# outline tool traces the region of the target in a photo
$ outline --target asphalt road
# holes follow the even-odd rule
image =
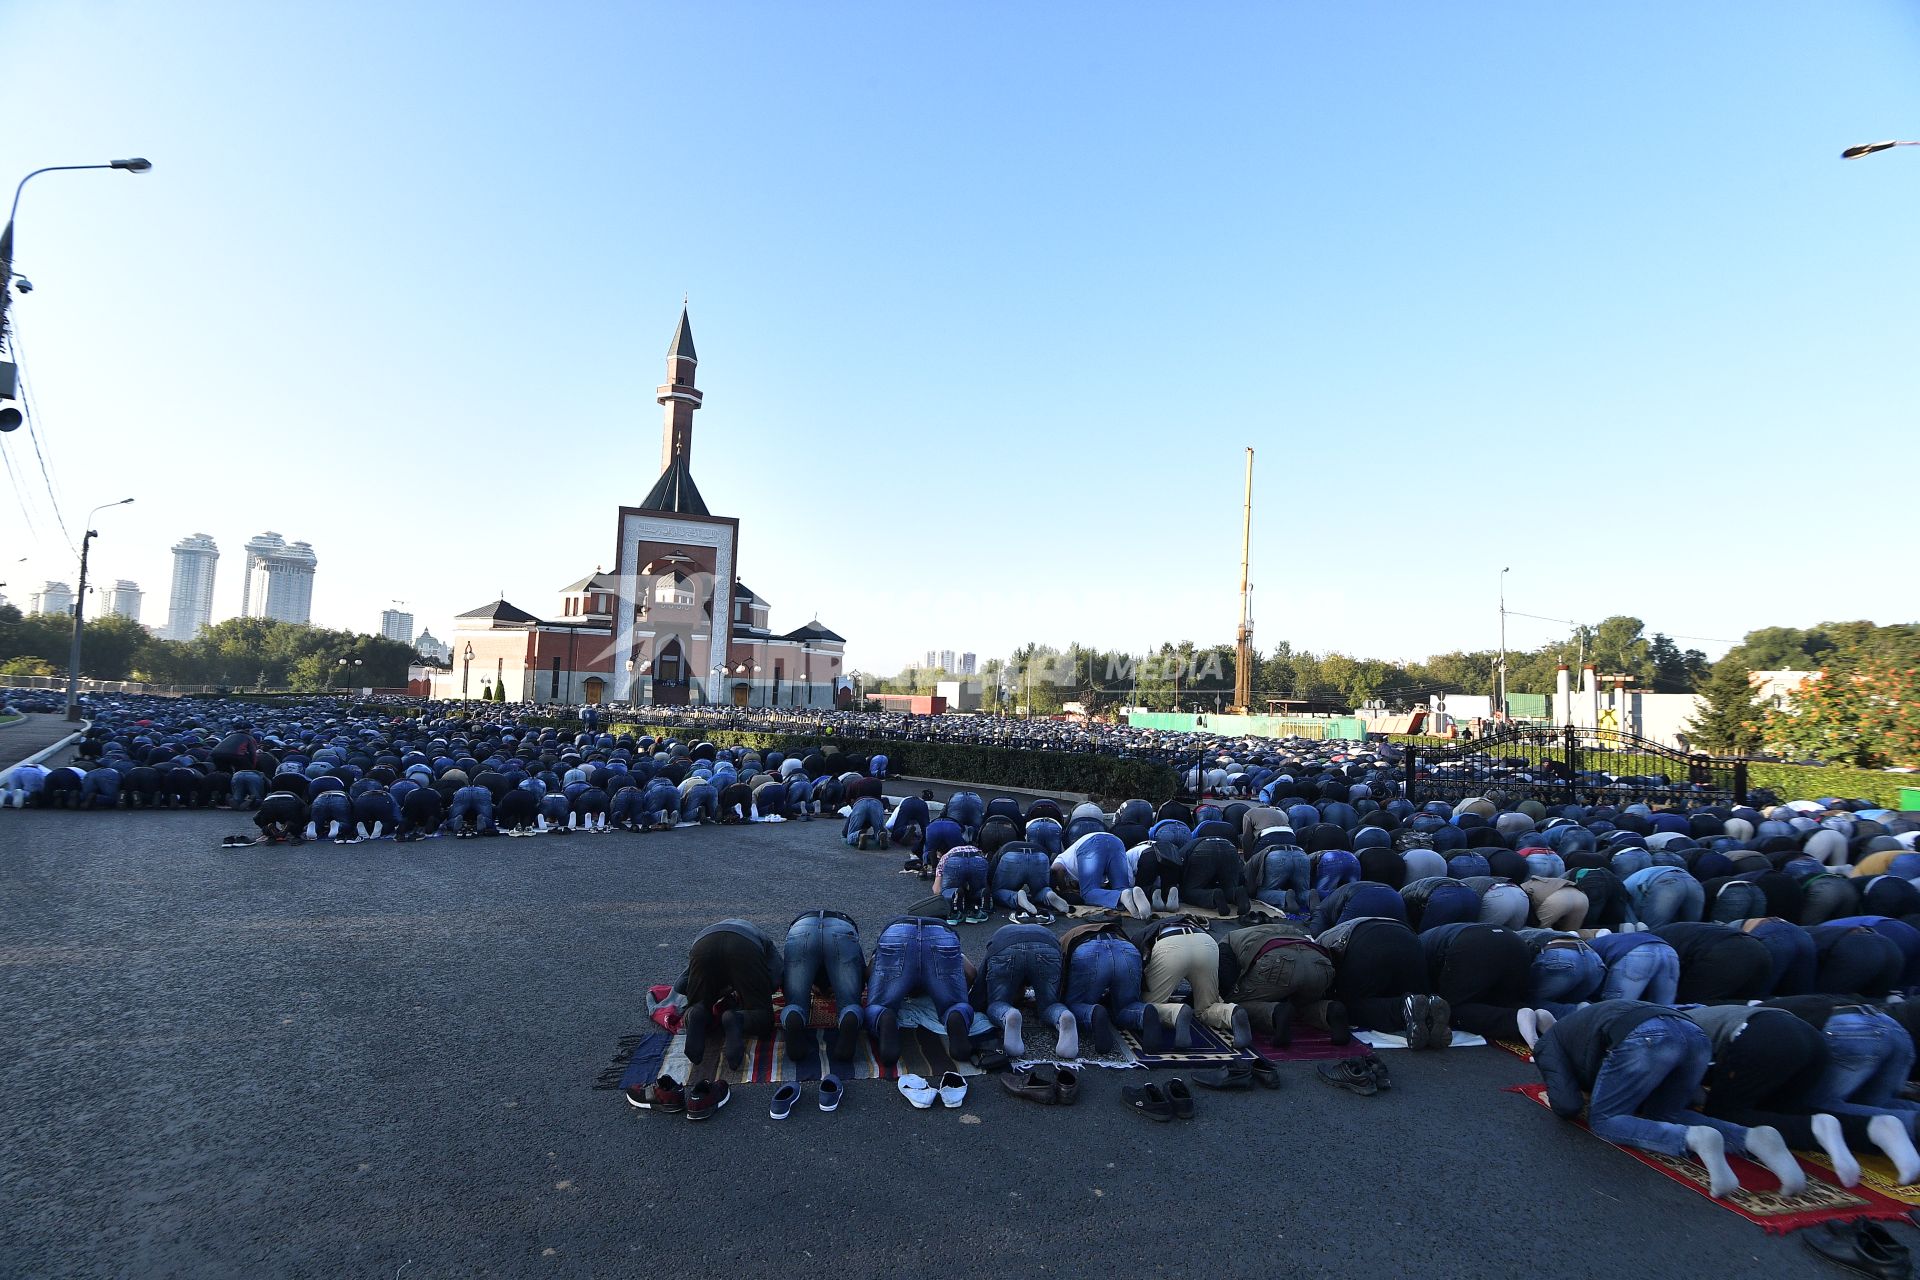
[[[766,1118],[767,1086],[743,1088],[711,1123],[638,1112],[591,1084],[620,1036],[642,1029],[641,988],[677,975],[690,936],[713,919],[738,913],[780,932],[796,911],[826,904],[851,911],[867,937],[922,889],[887,855],[846,850],[826,822],[659,834],[222,851],[217,838],[246,825],[241,814],[3,812],[0,827],[0,1275],[365,1276],[831,1274],[838,1276],[1078,1275],[1665,1276],[1826,1274],[1796,1241],[1767,1236],[1500,1088],[1532,1070],[1494,1048],[1389,1056],[1398,1089],[1370,1100],[1339,1093],[1288,1064],[1282,1092],[1201,1096],[1195,1121],[1155,1126],[1117,1104],[1124,1073],[1089,1071],[1076,1109],[1040,1109],[982,1087],[961,1111],[914,1112],[889,1086],[855,1081],[839,1114],[805,1105],[783,1124]],[[991,925],[963,930],[976,956]]]

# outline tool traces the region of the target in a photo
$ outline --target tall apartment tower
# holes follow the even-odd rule
[[[169,598],[169,611],[163,637],[174,641],[190,641],[210,623],[216,568],[220,553],[212,536],[197,532],[183,539],[172,547],[174,561]]]
[[[405,644],[412,644],[414,618],[410,612],[392,609],[382,611],[380,633],[384,638]]]
[[[138,623],[140,617],[143,594],[137,582],[122,579],[115,582],[108,596],[108,612]]]
[[[30,613],[72,614],[74,598],[72,588],[68,583],[48,580],[40,592],[32,594]]]
[[[269,531],[255,537],[245,544],[247,555],[247,575],[243,585],[242,616],[267,618],[290,623],[306,624],[310,622],[312,585],[317,559],[310,545],[303,541],[288,543],[276,532]]]

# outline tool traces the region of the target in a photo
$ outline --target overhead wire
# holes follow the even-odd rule
[[[64,521],[62,506],[46,455],[50,450],[44,451],[38,429],[38,415],[35,409],[26,372],[26,362],[20,346],[17,318],[10,327],[11,352],[18,371],[20,401],[27,428],[55,521],[71,553],[77,556],[79,552]]]

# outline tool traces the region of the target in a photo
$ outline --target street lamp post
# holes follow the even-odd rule
[[[145,173],[153,167],[145,158],[131,158],[102,164],[49,166],[31,171],[22,178],[16,189],[4,229],[0,229],[0,344],[6,344],[8,325],[8,309],[12,292],[12,267],[15,219],[22,191],[29,180],[45,172],[97,169],[118,169],[133,173]],[[20,409],[9,406],[0,410],[0,431],[10,431],[21,423]],[[12,379],[12,364],[0,362],[0,399],[11,399]]]
[[[112,507],[132,503],[134,498],[126,499],[98,506],[89,512],[86,522],[89,527],[84,531],[80,559],[78,589],[75,595],[72,614],[72,631],[67,694],[66,721],[77,722],[80,718],[78,700],[78,683],[82,649],[83,615],[90,545],[97,532],[90,528],[93,518],[99,511]]]
[[[1504,580],[1510,569],[1503,566],[1499,579],[1500,651],[1498,678],[1498,693],[1499,701],[1496,710],[1496,723],[1505,721],[1507,702],[1507,663],[1505,633]]]
[[[349,659],[342,657],[337,660],[337,667],[342,677],[346,674],[349,665],[356,668],[360,667],[364,665],[364,660],[359,658],[352,659],[350,664]]]
[[[1920,140],[1888,140],[1879,142],[1848,147],[1841,154],[1841,159],[1855,159],[1897,147],[1908,146],[1920,146]]]
[[[469,641],[465,644],[463,656],[463,670],[462,693],[463,712],[465,711],[469,693],[470,668],[474,655],[473,645]]]

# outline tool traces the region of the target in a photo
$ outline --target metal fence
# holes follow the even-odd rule
[[[1408,744],[1405,767],[1406,796],[1415,801],[1456,800],[1497,792],[1510,800],[1531,798],[1545,803],[1745,804],[1748,786],[1746,761],[1693,754],[1619,730],[1520,726],[1478,740],[1437,746]]]

